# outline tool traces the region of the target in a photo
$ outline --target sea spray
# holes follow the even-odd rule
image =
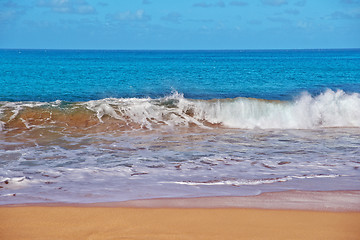
[[[293,101],[277,101],[240,97],[232,99],[224,99],[202,100],[188,99],[176,92],[166,97],[154,99],[148,98],[109,98],[79,103],[68,103],[65,108],[60,102],[45,103],[41,102],[24,102],[14,103],[4,102],[0,103],[0,108],[3,113],[1,119],[1,129],[10,129],[24,126],[28,129],[39,126],[50,127],[57,124],[66,127],[76,127],[86,129],[93,127],[100,127],[106,130],[107,124],[112,130],[149,129],[158,129],[164,127],[186,127],[215,128],[220,127],[246,129],[312,129],[342,127],[360,127],[360,95],[356,93],[346,93],[341,90],[334,91],[328,90],[316,96],[312,96],[308,93],[304,93]]]
[[[233,128],[250,129],[258,128],[265,129],[309,129],[333,127],[360,127],[360,95],[356,93],[348,94],[341,90],[335,91],[328,90],[314,97],[307,93],[303,93],[300,97],[293,101],[273,101],[258,99],[240,97],[232,99],[194,100],[184,98],[181,94],[177,93],[160,99],[106,99],[85,103],[88,109],[95,111],[97,115],[102,117],[105,113],[113,118],[120,119],[139,124],[144,127],[152,128],[158,125],[183,126],[196,125],[200,127],[209,127],[209,123],[214,125]]]
[[[341,90],[335,92],[331,90],[327,90],[326,92],[314,97],[307,93],[303,93],[299,98],[294,101],[286,102],[261,100],[248,98],[239,98],[225,101],[217,100],[212,102],[206,101],[195,101],[194,118],[203,119],[211,123],[216,123],[221,124],[227,127],[247,129],[259,128],[264,129],[310,129],[332,127],[360,127],[360,95],[356,93],[351,94],[347,94]]]

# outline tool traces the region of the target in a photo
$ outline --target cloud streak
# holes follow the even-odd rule
[[[250,5],[246,2],[242,1],[232,1],[228,4],[231,6],[239,6],[240,7]]]
[[[224,2],[225,1],[219,1],[215,3],[201,2],[200,2],[193,4],[193,7],[210,8],[211,7],[224,7],[226,6]]]
[[[261,0],[261,1],[264,5],[273,6],[280,6],[288,4],[287,0]]]
[[[300,7],[304,7],[306,4],[306,0],[302,0],[295,2],[295,4],[293,5]]]
[[[360,7],[359,9],[355,9],[347,12],[340,11],[336,11],[332,13],[329,17],[330,19],[335,20],[347,20],[356,19],[360,19]]]
[[[0,24],[6,24],[15,21],[22,16],[25,15],[27,7],[19,5],[16,3],[12,1],[8,1],[0,5]]]
[[[286,23],[290,23],[291,21],[289,19],[280,17],[268,17],[268,21],[269,20],[273,22]]]
[[[288,9],[283,12],[290,15],[298,15],[300,13],[299,10],[295,9]]]
[[[151,1],[147,0],[143,0],[142,3],[142,4],[146,5],[151,4]]]
[[[145,11],[141,9],[138,10],[134,12],[129,11],[114,13],[116,14],[110,14],[109,17],[114,20],[123,21],[127,21],[142,22],[146,22],[151,20],[151,17],[145,13]]]
[[[50,10],[57,13],[62,13],[81,14],[92,14],[96,13],[96,9],[84,0],[38,0],[36,6],[41,7],[52,9]]]

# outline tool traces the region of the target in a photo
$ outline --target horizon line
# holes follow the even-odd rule
[[[0,48],[0,50],[46,50],[53,51],[51,50],[76,51],[286,51],[317,50],[319,51],[324,50],[360,50],[360,47],[356,47],[354,48],[268,48],[250,49],[252,48],[246,49],[192,49],[114,49],[88,48],[90,49],[84,48],[30,48]]]

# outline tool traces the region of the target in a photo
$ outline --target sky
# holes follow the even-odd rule
[[[305,49],[332,48],[360,48],[360,0],[126,0],[0,0],[0,48],[45,49],[122,49],[126,50],[135,49],[176,49],[180,50],[189,49]]]

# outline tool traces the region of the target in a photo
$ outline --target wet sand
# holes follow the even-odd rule
[[[124,239],[270,239],[360,239],[360,191],[332,192],[294,192],[271,193],[250,197],[221,197],[178,199],[164,199],[142,200],[114,203],[86,204],[49,204],[9,205],[0,207],[0,239]],[[258,204],[263,204],[261,210]]]

